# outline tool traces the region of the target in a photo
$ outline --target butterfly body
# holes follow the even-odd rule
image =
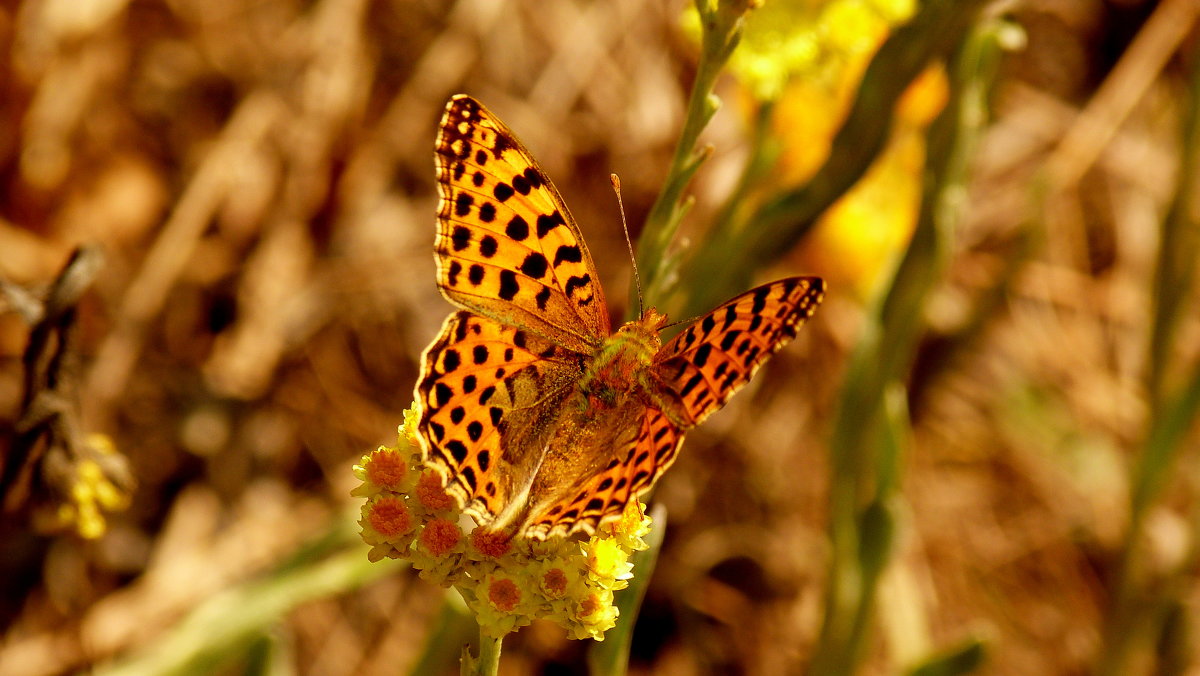
[[[603,522],[619,518],[627,503],[649,489],[675,458],[686,431],[720,408],[768,356],[790,340],[822,299],[824,285],[818,278],[796,277],[765,284],[722,304],[664,344],[659,334],[667,318],[653,309],[612,331],[595,267],[580,231],[552,183],[509,129],[475,100],[459,94],[448,103],[437,140],[438,183],[441,200],[435,253],[440,291],[461,310],[449,315],[439,335],[424,353],[416,393],[421,412],[418,430],[426,460],[443,476],[447,491],[489,530],[539,539],[593,530]]]
[[[587,396],[591,409],[614,405],[617,398],[622,395],[635,393],[643,395],[653,390],[651,375],[653,359],[661,347],[659,331],[666,318],[651,308],[642,318],[626,323],[604,341],[596,351],[579,385],[580,392]]]

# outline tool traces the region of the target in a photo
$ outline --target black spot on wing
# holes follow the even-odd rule
[[[461,251],[467,248],[471,240],[470,230],[463,226],[455,226],[451,234],[451,246],[454,251]]]
[[[726,309],[724,319],[722,326],[722,330],[727,330],[731,324],[735,321],[737,314],[735,305],[729,305]]]
[[[535,279],[540,279],[544,277],[548,268],[548,264],[545,256],[537,252],[531,252],[525,258],[520,267],[520,271],[524,274]]]
[[[459,353],[453,349],[448,349],[443,352],[443,360],[442,367],[443,373],[453,373],[459,366],[461,362]]]
[[[513,300],[519,291],[519,287],[515,273],[511,270],[501,270],[500,275],[500,286],[498,294],[502,299],[510,301]]]
[[[519,215],[514,215],[507,224],[505,232],[511,238],[517,241],[523,241],[529,236],[529,226],[526,220]]]
[[[440,408],[450,401],[453,396],[453,391],[449,386],[439,381],[434,387],[434,402],[436,408]]]
[[[539,188],[544,184],[541,176],[536,170],[531,167],[527,167],[523,173],[525,180],[534,188]]]
[[[503,153],[511,147],[509,140],[502,136],[497,135],[495,141],[493,148],[493,154],[498,160],[502,155]]]
[[[466,428],[467,433],[472,442],[476,442],[481,438],[483,431],[483,426],[479,421],[475,420],[468,424]]]
[[[556,251],[553,264],[556,269],[561,263],[565,262],[580,263],[582,260],[582,255],[580,247],[576,245],[560,245]]]
[[[685,397],[703,381],[703,375],[698,373],[697,373],[685,383],[683,387],[679,392],[680,395]]]
[[[575,290],[583,288],[589,285],[591,282],[590,274],[586,273],[581,276],[571,276],[567,281],[564,287],[564,291],[568,297],[572,296]]]
[[[532,189],[532,187],[527,179],[522,175],[517,175],[512,180],[512,185],[514,190],[521,195],[528,195]]]
[[[736,342],[738,338],[743,332],[735,330],[725,334],[720,344],[720,347],[723,351],[728,352]]]
[[[456,462],[460,464],[466,460],[468,450],[461,440],[453,439],[445,443],[445,448],[451,455]]]
[[[760,314],[765,308],[767,299],[771,289],[771,286],[763,286],[755,291],[753,297],[753,304],[751,310],[752,314]]]
[[[469,214],[474,200],[472,196],[465,192],[460,192],[457,196],[455,202],[455,215],[460,216],[465,216]]]
[[[496,208],[491,202],[486,202],[480,206],[479,215],[480,220],[486,223],[494,222],[496,215]]]
[[[559,211],[555,210],[551,215],[539,215],[536,222],[538,238],[543,238],[552,230],[562,225],[565,225],[565,221]]]
[[[480,241],[479,249],[482,256],[486,258],[492,258],[497,253],[498,247],[498,242],[492,235],[485,235]]]

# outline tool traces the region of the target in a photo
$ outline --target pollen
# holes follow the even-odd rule
[[[386,537],[395,537],[409,532],[413,525],[413,519],[407,507],[401,499],[393,497],[386,497],[377,501],[370,510],[369,518],[370,524],[377,532]]]
[[[495,579],[488,587],[488,598],[492,605],[497,609],[506,612],[512,611],[521,600],[521,592],[517,585],[513,580],[505,578]]]
[[[422,474],[417,485],[417,495],[423,505],[432,511],[445,511],[453,509],[456,505],[453,498],[445,491],[440,478],[436,473],[430,471]]]
[[[420,536],[420,540],[425,549],[435,556],[442,556],[457,546],[462,537],[462,532],[456,524],[446,519],[434,519],[428,523]]]
[[[400,452],[392,449],[381,449],[371,455],[366,466],[367,480],[378,486],[394,490],[398,489],[407,475],[408,469],[406,460]]]
[[[478,528],[471,533],[471,543],[476,550],[488,557],[495,558],[500,558],[510,550],[510,540],[509,536],[503,533],[491,532]]]

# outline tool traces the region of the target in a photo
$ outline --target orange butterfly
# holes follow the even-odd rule
[[[561,196],[515,135],[475,99],[459,94],[449,101],[439,130],[436,153],[440,203],[435,251],[440,291],[461,309],[448,317],[439,335],[424,353],[415,395],[421,412],[418,430],[426,461],[442,475],[448,492],[489,530],[540,539],[582,531],[592,534],[599,524],[619,518],[628,502],[650,488],[675,458],[686,431],[723,406],[768,357],[792,339],[823,298],[823,281],[814,277],[795,277],[768,283],[725,302],[663,345],[658,334],[667,318],[653,309],[613,331],[592,257]]]

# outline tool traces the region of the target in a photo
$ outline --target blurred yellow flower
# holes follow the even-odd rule
[[[108,456],[116,456],[117,452],[112,440],[104,434],[90,434],[86,440],[86,446],[95,456],[78,460],[71,469],[73,476],[70,481],[67,499],[58,505],[54,518],[57,522],[56,527],[72,528],[82,537],[89,539],[99,538],[106,532],[107,524],[104,513],[125,510],[130,502],[130,495],[111,480],[101,463]]]
[[[911,84],[897,103],[891,137],[888,144],[862,179],[825,212],[801,251],[804,266],[863,297],[867,297],[890,272],[896,257],[906,246],[914,228],[920,207],[922,179],[925,162],[925,129],[946,104],[948,85],[944,69],[933,65]],[[811,154],[810,147],[796,150],[801,155]]]
[[[917,8],[914,0],[777,0],[748,16],[741,45],[730,60],[730,68],[744,87],[743,105],[751,109],[767,99],[774,102],[770,136],[778,141],[773,190],[790,189],[809,180],[828,158],[833,138],[844,120],[868,63],[895,25],[909,18]],[[889,270],[895,255],[905,247],[916,221],[925,155],[924,129],[945,104],[947,85],[942,68],[931,68],[909,87],[893,111],[879,111],[879,115],[895,115],[891,142],[862,180],[825,213],[801,252],[803,267],[828,278],[833,284],[866,297]]]

